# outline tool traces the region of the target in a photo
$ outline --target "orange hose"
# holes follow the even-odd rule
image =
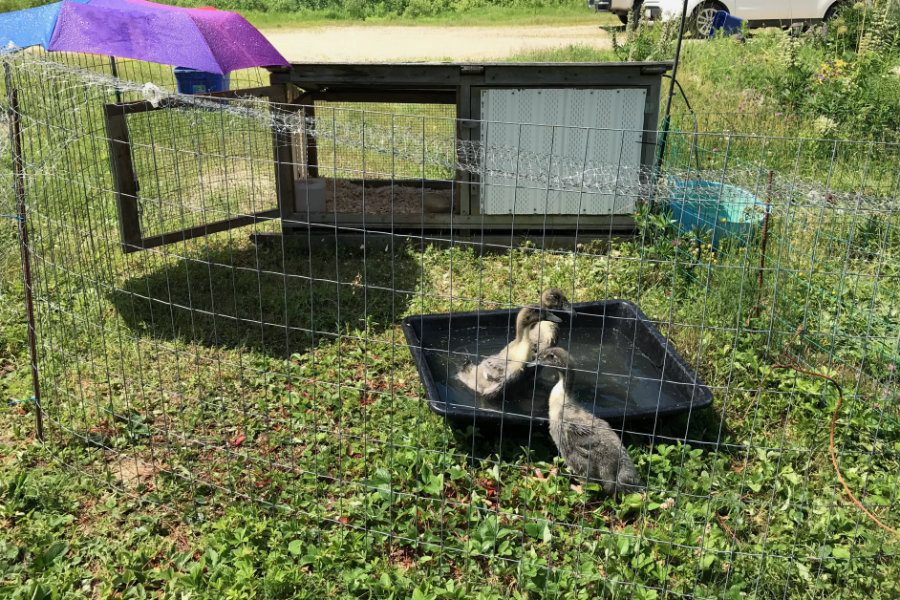
[[[849,488],[841,472],[836,458],[834,438],[836,421],[843,399],[841,386],[831,377],[827,375],[802,369],[792,364],[775,364],[772,369],[792,369],[800,373],[821,378],[831,382],[836,388],[838,392],[838,401],[832,417],[830,428],[830,451],[831,459],[839,481],[852,502],[858,506],[869,518],[882,528],[896,535],[900,536],[900,532],[893,528],[883,523],[860,502]]]

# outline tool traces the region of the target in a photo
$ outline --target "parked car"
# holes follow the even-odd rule
[[[627,24],[630,13],[635,21],[640,17],[643,4],[643,0],[587,0],[588,7],[596,11],[608,11],[618,16],[623,24]]]
[[[796,22],[814,22],[829,19],[844,0],[687,0],[687,22],[693,34],[705,37],[709,33],[715,13],[720,10],[724,10],[734,16],[747,21],[750,26],[789,25]],[[648,20],[653,21],[671,18],[680,18],[684,0],[645,0],[643,10]]]

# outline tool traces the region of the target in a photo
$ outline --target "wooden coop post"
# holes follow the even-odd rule
[[[298,98],[297,102],[301,107],[302,117],[304,125],[304,129],[301,135],[302,142],[298,176],[305,178],[314,178],[319,177],[319,165],[316,136],[307,134],[307,120],[310,119],[314,125],[316,116],[314,101],[314,96],[308,93],[304,93]]]
[[[295,185],[295,172],[298,161],[295,153],[294,134],[284,128],[273,124],[273,149],[276,174],[276,192],[279,215],[283,222],[290,219],[294,211]],[[288,83],[275,83],[273,74],[273,91],[270,96],[273,112],[288,113],[297,96],[296,88]]]
[[[108,133],[109,152],[112,169],[123,249],[126,253],[135,251],[142,248],[142,236],[138,206],[138,196],[137,183],[131,158],[131,147],[126,118],[126,111],[122,106],[114,104],[105,104],[104,109]]]
[[[459,82],[456,87],[457,103],[457,138],[460,142],[470,144],[476,141],[478,136],[476,109],[473,105],[473,85],[477,85],[483,81],[484,66],[479,65],[460,65]],[[477,206],[472,200],[477,197],[477,178],[467,171],[458,168],[455,173],[458,182],[457,191],[460,210],[460,215],[465,216],[478,213]]]

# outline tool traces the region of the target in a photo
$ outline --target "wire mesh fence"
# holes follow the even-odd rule
[[[494,141],[489,132],[462,140],[453,113],[413,104],[394,106],[280,104],[239,95],[225,101],[174,94],[169,71],[128,62],[115,77],[100,58],[4,55],[7,88],[18,91],[40,391],[45,446],[63,461],[119,490],[203,520],[231,503],[252,503],[303,523],[310,549],[339,534],[340,566],[323,567],[342,593],[382,595],[397,591],[398,580],[340,575],[374,561],[449,583],[437,596],[490,588],[511,596],[654,598],[890,597],[896,590],[899,538],[875,522],[897,526],[899,294],[898,144],[794,138],[754,123],[751,135],[711,130],[675,118],[656,165],[609,162],[592,149],[592,139],[626,144],[635,132],[513,124],[542,131],[547,147]],[[490,399],[459,386],[454,376],[525,335],[511,319],[550,287],[560,289],[576,306],[558,327],[556,345],[571,353],[578,404],[607,419],[636,465],[639,493],[606,494],[599,482],[578,478],[547,427],[558,373],[532,348],[503,368],[528,372]],[[142,237],[174,235],[139,251],[123,243],[121,179],[104,104],[146,101],[153,106],[124,116]],[[508,224],[488,233],[484,213],[463,214],[457,201],[462,172],[509,195]],[[523,215],[515,199],[544,190],[544,209]],[[549,243],[558,216],[568,216],[569,248]],[[299,182],[293,198],[279,198],[283,167]],[[285,166],[278,151],[300,144],[303,161]],[[11,161],[1,171],[4,206],[11,205]],[[243,217],[246,228],[213,230],[205,224]],[[613,198],[598,216],[580,208]],[[632,235],[623,235],[618,215],[634,223]],[[244,86],[266,85],[255,71]],[[321,195],[308,183],[323,179]]]

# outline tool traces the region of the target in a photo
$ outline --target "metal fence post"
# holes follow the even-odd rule
[[[23,268],[23,277],[26,299],[26,314],[27,320],[33,390],[35,405],[37,438],[43,442],[44,438],[42,409],[40,397],[40,388],[38,374],[36,348],[36,332],[33,305],[29,247],[28,242],[28,233],[26,217],[24,167],[21,138],[21,119],[19,111],[18,94],[18,89],[9,87],[7,83],[7,88],[11,114],[10,125],[10,133],[12,145],[15,183],[15,197],[18,219],[20,248]],[[7,82],[9,81],[9,74],[7,69]]]

